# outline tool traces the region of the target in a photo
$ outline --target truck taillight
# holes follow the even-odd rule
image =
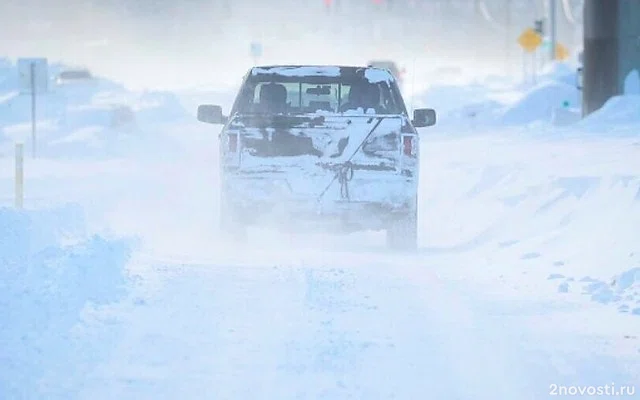
[[[403,153],[405,156],[414,157],[415,155],[415,135],[403,135],[402,138]]]
[[[229,151],[234,153],[237,152],[238,142],[238,135],[236,134],[229,134],[228,137],[228,147]]]

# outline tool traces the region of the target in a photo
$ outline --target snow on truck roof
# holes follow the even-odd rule
[[[288,77],[346,77],[355,77],[364,75],[365,79],[372,83],[389,82],[394,81],[394,77],[386,70],[374,67],[350,66],[333,66],[311,65],[275,65],[271,66],[259,66],[251,68],[251,76],[257,76],[264,75]]]

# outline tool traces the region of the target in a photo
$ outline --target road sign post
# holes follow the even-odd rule
[[[537,67],[539,61],[541,69],[544,65],[544,57],[539,57],[538,49],[545,46],[546,38],[545,40],[546,32],[546,21],[543,17],[543,19],[538,19],[534,21],[534,31],[542,38],[542,42],[535,50],[537,51],[532,55],[533,61],[534,65],[533,68],[534,74],[533,78],[535,82],[536,75],[535,77],[535,70]]]
[[[528,54],[532,55],[531,56],[532,64],[532,73],[534,84],[536,79],[536,67],[535,65],[536,61],[535,57],[536,51],[543,41],[541,34],[534,29],[528,28],[521,33],[517,40],[524,52],[523,55],[523,72],[525,81],[526,79],[526,59]]]
[[[260,42],[252,42],[250,45],[250,54],[253,60],[254,66],[258,64],[258,61],[260,57],[261,57],[263,52],[262,45]]]
[[[510,51],[512,45],[511,40],[511,31],[512,17],[511,13],[512,5],[512,0],[507,0],[506,9],[506,36],[505,34],[506,41],[505,46],[506,54],[506,70],[508,75],[511,76],[512,74],[512,68],[511,49]]]
[[[534,23],[534,30],[538,35],[543,36],[545,35],[545,31],[544,20],[535,20]]]
[[[558,60],[563,61],[569,58],[570,54],[568,49],[560,43],[556,43],[555,48],[555,58]]]
[[[551,46],[550,53],[551,61],[557,59],[557,38],[556,15],[556,10],[557,6],[555,0],[549,0],[549,8],[550,16],[549,14],[550,26],[550,36]]]
[[[36,110],[36,102],[37,94],[46,92],[48,88],[48,63],[46,58],[26,58],[24,59],[19,59],[17,63],[19,74],[21,90],[23,94],[30,94],[31,98],[31,129],[32,155],[34,159],[36,156],[37,141],[36,128],[36,121],[37,117]]]

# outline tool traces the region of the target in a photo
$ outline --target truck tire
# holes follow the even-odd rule
[[[390,224],[386,231],[387,247],[392,250],[400,250],[411,251],[417,249],[417,212],[414,212],[406,214],[400,216]]]
[[[223,237],[223,239],[237,243],[245,243],[248,239],[248,229],[246,225],[239,216],[240,215],[236,209],[226,200],[224,196],[221,196],[220,209],[220,231]]]

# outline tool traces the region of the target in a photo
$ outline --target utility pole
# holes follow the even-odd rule
[[[480,19],[480,4],[479,0],[473,0],[473,16],[472,34],[477,34],[481,28]],[[480,57],[478,47],[474,47],[472,55],[472,61],[474,64],[478,64],[478,60]]]
[[[512,73],[511,68],[511,51],[510,51],[512,43],[511,30],[512,18],[511,14],[512,0],[506,0],[506,41],[505,45],[506,57],[506,71],[510,77]]]
[[[549,10],[550,16],[549,14],[550,24],[550,50],[551,52],[550,57],[550,61],[554,61],[556,58],[557,29],[557,20],[556,22],[557,7],[556,0],[549,0]]]
[[[36,76],[35,78],[36,71],[36,67],[34,61],[30,65],[30,75],[31,97],[31,112],[32,134],[32,155],[35,160],[36,157],[36,96]]]
[[[620,0],[585,0],[583,11],[584,15],[583,19],[584,23],[583,34],[584,39],[583,64],[583,86],[582,93],[583,117],[598,109],[609,99],[619,93],[620,33],[619,29],[620,19]]]

